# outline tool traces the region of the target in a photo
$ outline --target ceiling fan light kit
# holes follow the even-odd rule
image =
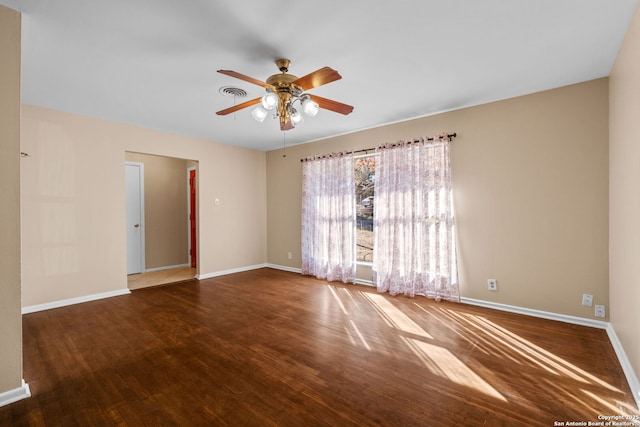
[[[319,106],[316,102],[312,101],[309,95],[304,95],[302,98],[302,103],[301,103],[303,110],[305,114],[311,117],[315,117],[317,114],[319,110]]]
[[[252,116],[255,120],[262,123],[268,114],[268,111],[262,107],[260,106],[251,111]]]
[[[219,70],[217,72],[264,87],[266,91],[264,96],[217,112],[216,115],[226,115],[244,108],[259,104],[251,113],[253,118],[260,122],[264,121],[270,111],[274,110],[274,116],[279,118],[280,124],[280,129],[284,131],[302,125],[304,121],[301,111],[309,117],[315,117],[321,107],[345,115],[353,112],[353,107],[339,102],[305,93],[304,91],[341,79],[341,74],[329,67],[324,67],[300,78],[287,72],[290,62],[287,58],[274,61],[281,73],[272,75],[264,82],[231,70]],[[299,109],[294,107],[296,101],[299,105]]]
[[[267,110],[271,110],[277,106],[278,102],[278,96],[273,91],[267,90],[267,93],[262,97],[262,101],[261,101],[263,108]]]

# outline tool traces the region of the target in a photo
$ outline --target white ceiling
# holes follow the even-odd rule
[[[23,12],[22,97],[24,103],[267,151],[282,147],[284,141],[277,120],[253,121],[249,108],[228,116],[217,116],[214,112],[234,105],[234,98],[220,94],[220,87],[237,86],[249,93],[236,104],[261,96],[265,89],[215,72],[227,68],[262,80],[278,71],[273,61],[281,56],[292,60],[289,72],[300,77],[326,65],[339,71],[343,79],[310,91],[356,107],[348,117],[324,109],[314,118],[307,118],[304,126],[286,132],[287,146],[400,121],[608,76],[638,0],[376,0],[325,0],[316,2],[287,0],[186,1],[166,0],[0,0],[2,4]]]

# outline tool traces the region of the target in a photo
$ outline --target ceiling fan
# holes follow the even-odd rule
[[[324,67],[302,77],[298,77],[288,73],[288,68],[291,60],[278,58],[275,62],[281,73],[272,75],[264,82],[237,72],[229,70],[218,70],[218,72],[266,88],[266,94],[262,97],[251,100],[217,112],[216,115],[226,115],[260,103],[258,107],[252,111],[252,116],[261,123],[271,110],[275,110],[274,114],[279,118],[281,131],[289,130],[302,123],[303,119],[301,113],[294,107],[294,103],[298,102],[302,111],[309,116],[315,116],[320,108],[322,108],[346,115],[352,112],[355,107],[329,99],[305,93],[306,91],[343,78],[338,72],[329,67]]]

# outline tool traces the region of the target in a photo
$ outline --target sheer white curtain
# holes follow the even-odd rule
[[[336,153],[322,158],[308,158],[303,161],[302,229],[302,273],[330,281],[355,282],[355,207],[354,196],[355,192],[353,154]]]
[[[405,142],[378,147],[378,157],[376,170],[374,226],[375,246],[373,261],[373,279],[378,291],[408,295],[423,294],[431,298],[459,301],[459,289],[457,275],[454,221],[452,201],[449,149],[450,141],[449,137],[436,137],[433,141]]]

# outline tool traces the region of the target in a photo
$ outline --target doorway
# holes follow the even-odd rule
[[[198,162],[177,158],[141,153],[126,152],[124,165],[135,164],[140,166],[140,188],[138,192],[141,201],[140,205],[141,221],[127,224],[127,241],[138,237],[142,248],[141,252],[127,244],[127,253],[141,253],[141,268],[129,268],[129,259],[127,269],[129,290],[192,279],[197,275],[197,211],[196,206],[198,194],[197,181],[197,170]],[[133,191],[127,190],[127,213],[135,211],[130,205],[134,203]],[[127,187],[135,185],[135,180],[127,177]]]

